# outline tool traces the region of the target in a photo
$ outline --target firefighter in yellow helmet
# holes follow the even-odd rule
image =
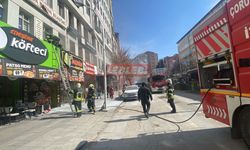
[[[77,83],[76,87],[73,91],[74,100],[73,103],[75,107],[76,115],[78,117],[80,117],[82,113],[82,101],[84,100],[83,93],[83,88],[81,87],[81,83]]]
[[[174,101],[174,88],[171,82],[171,80],[168,80],[167,84],[166,95],[167,93],[168,102],[170,105],[172,109],[171,113],[176,113],[176,109]]]
[[[88,101],[87,105],[89,110],[89,112],[93,112],[95,115],[95,98],[96,98],[94,86],[93,84],[90,84],[88,89],[87,98],[87,103]]]

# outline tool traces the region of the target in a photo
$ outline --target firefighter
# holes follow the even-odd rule
[[[92,84],[90,84],[88,89],[87,98],[87,103],[88,101],[87,105],[89,110],[89,112],[93,112],[95,115],[95,98],[96,98],[95,94],[94,85]]]
[[[78,117],[80,117],[82,113],[82,101],[84,100],[83,95],[83,89],[81,87],[81,83],[77,83],[77,86],[73,91],[74,100],[73,103],[75,107],[76,115]]]
[[[147,88],[145,83],[143,82],[141,87],[139,88],[138,93],[138,100],[141,101],[142,107],[143,107],[143,111],[146,117],[148,118],[150,107],[150,103],[149,98],[150,98],[152,102],[152,96],[150,90]]]
[[[170,81],[168,81],[167,84],[166,95],[167,93],[168,102],[170,105],[172,109],[171,113],[176,113],[176,109],[174,101],[174,89]]]

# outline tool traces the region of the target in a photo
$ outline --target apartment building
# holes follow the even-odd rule
[[[0,0],[0,21],[4,22],[14,27],[27,32],[39,39],[42,40],[46,39],[48,35],[54,35],[60,38],[60,43],[65,51],[70,53],[73,56],[83,61],[86,66],[86,70],[84,74],[84,81],[83,83],[86,87],[89,83],[93,83],[103,87],[103,82],[97,82],[96,78],[99,76],[103,80],[104,76],[103,72],[104,64],[104,57],[107,63],[111,63],[110,57],[119,47],[119,39],[117,35],[114,31],[112,5],[112,0]],[[15,98],[22,98],[22,91],[23,87],[22,86],[18,92],[20,96]],[[23,80],[17,83],[12,83],[21,85]],[[4,83],[6,80],[2,79]],[[34,78],[34,82],[37,82]],[[58,87],[58,84],[54,85]]]

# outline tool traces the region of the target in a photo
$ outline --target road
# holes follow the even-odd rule
[[[11,125],[0,126],[0,150],[71,150],[75,149],[88,150],[167,150],[191,150],[195,149],[210,150],[247,150],[247,148],[242,140],[232,140],[230,137],[230,128],[221,123],[214,120],[205,118],[201,110],[199,110],[196,116],[186,123],[180,124],[175,124],[168,121],[181,121],[189,117],[196,109],[199,103],[199,96],[193,94],[181,92],[177,92],[175,99],[177,110],[177,114],[171,114],[169,105],[165,99],[164,94],[154,94],[150,112],[150,116],[147,120],[142,112],[142,107],[138,101],[124,102],[116,100],[111,100],[107,101],[108,107],[108,112],[97,112],[95,115],[87,113],[86,110],[81,118],[73,118],[69,112],[69,107],[63,107],[55,109],[51,113],[32,119],[10,124]],[[99,109],[103,101],[99,100],[97,103]]]
[[[181,149],[190,150],[198,149],[207,150],[246,150],[247,148],[242,140],[232,140],[230,137],[230,129],[223,124],[210,119],[205,118],[201,110],[197,114],[194,118],[187,122],[182,124],[174,124],[169,121],[181,121],[191,116],[196,109],[199,103],[199,96],[180,92],[176,94],[183,96],[176,96],[175,99],[178,113],[174,114],[169,113],[171,110],[168,103],[166,101],[163,94],[154,94],[149,119],[145,118],[142,112],[142,109],[139,102],[137,101],[123,103],[116,111],[111,120],[107,121],[108,125],[98,136],[94,141],[88,143],[85,147],[86,150],[127,150],[131,149],[142,150],[183,150]],[[191,99],[186,97],[191,97]]]

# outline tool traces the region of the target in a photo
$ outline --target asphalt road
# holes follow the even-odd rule
[[[177,112],[176,114],[169,113],[171,110],[163,94],[154,94],[154,98],[151,104],[150,116],[147,120],[142,112],[141,104],[137,101],[125,102],[117,109],[111,120],[106,121],[107,125],[98,136],[93,141],[89,141],[82,149],[89,150],[167,150],[200,150],[247,150],[247,148],[242,140],[233,140],[230,136],[230,128],[223,124],[214,120],[205,118],[201,110],[189,121],[182,124],[175,124],[170,121],[181,121],[191,116],[196,109],[199,103],[199,96],[192,94],[180,92],[176,92],[179,96],[175,97]]]

